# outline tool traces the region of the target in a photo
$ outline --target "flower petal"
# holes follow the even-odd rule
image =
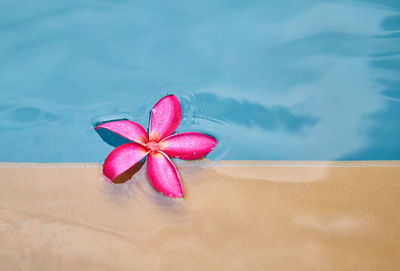
[[[143,145],[147,143],[148,141],[148,136],[146,130],[141,126],[137,123],[132,121],[126,120],[118,120],[120,121],[115,121],[103,123],[99,125],[95,128],[96,130],[102,128],[109,130],[129,140]]]
[[[183,191],[181,181],[178,173],[174,165],[167,155],[161,152],[151,152],[148,157],[147,162],[147,173],[150,181],[155,190],[169,197],[174,198],[178,198],[183,197]]]
[[[149,152],[146,148],[139,144],[135,143],[128,143],[120,146],[116,148],[109,154],[105,160],[103,167],[103,174],[109,179],[113,181],[117,177],[128,170],[133,166],[144,158]]]
[[[150,141],[158,141],[165,137],[170,135],[176,130],[179,125],[181,117],[181,111],[180,104],[175,95],[169,95],[164,97],[155,104],[151,112],[151,116],[149,128],[149,137]]]
[[[215,147],[217,143],[216,139],[210,136],[201,133],[195,132],[186,132],[172,135],[164,139],[159,143],[160,149],[162,151],[170,157],[186,160],[200,159],[208,154]]]

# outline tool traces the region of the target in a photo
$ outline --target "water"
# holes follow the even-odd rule
[[[54,164],[0,167],[1,229],[0,233],[1,241],[0,250],[2,270],[212,270],[272,270],[299,271],[322,270],[337,271],[369,270],[400,271],[399,255],[400,251],[400,197],[400,162],[276,162],[252,161],[247,163],[232,161],[224,161],[213,163],[204,160],[197,162],[180,162],[178,168],[184,181],[185,198],[172,200],[157,193],[151,186],[143,169],[132,180],[116,186],[103,181],[100,164],[72,165]]]
[[[178,131],[195,131],[206,132],[217,137],[219,145],[208,157],[212,159],[318,160],[400,159],[400,1],[353,1],[269,1],[167,1],[26,1],[0,1],[0,161],[33,162],[101,162],[114,147],[104,143],[93,129],[95,123],[107,120],[125,118],[135,120],[147,128],[150,108],[158,99],[169,93],[175,93],[182,103],[183,119]]]

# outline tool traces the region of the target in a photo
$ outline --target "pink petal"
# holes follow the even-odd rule
[[[160,149],[162,151],[170,157],[182,159],[187,160],[199,159],[205,156],[215,147],[217,143],[216,139],[210,136],[201,133],[195,132],[185,132],[170,136],[164,139],[159,143]]]
[[[126,120],[118,120],[120,121],[115,121],[103,123],[99,125],[95,128],[96,130],[102,128],[109,130],[131,141],[141,144],[146,144],[148,141],[148,136],[146,130],[141,126],[137,123],[132,121]]]
[[[169,95],[164,97],[155,104],[151,112],[151,116],[149,130],[149,137],[150,141],[155,141],[157,142],[163,138],[172,134],[176,130],[179,125],[181,117],[181,111],[180,104],[177,98],[173,95]]]
[[[103,167],[103,174],[109,179],[113,181],[117,177],[128,170],[138,162],[142,160],[149,152],[146,148],[139,144],[135,143],[128,143],[120,146],[116,148],[109,154],[105,160]]]
[[[147,173],[150,181],[153,187],[159,192],[169,197],[174,198],[178,198],[183,197],[183,191],[181,181],[177,171],[174,165],[167,155],[161,152],[151,152],[148,157],[147,162]]]

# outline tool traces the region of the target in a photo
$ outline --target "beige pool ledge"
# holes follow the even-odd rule
[[[0,270],[364,270],[400,270],[400,161],[328,162],[210,161],[201,161],[176,163],[184,183],[185,199],[175,200],[162,197],[152,189],[147,180],[144,167],[127,182],[120,184],[109,184],[103,180],[100,164],[46,164],[0,163]]]

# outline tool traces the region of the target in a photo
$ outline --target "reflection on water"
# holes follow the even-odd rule
[[[326,220],[319,218],[319,219],[312,215],[298,215],[293,217],[293,221],[297,224],[306,228],[310,228],[318,231],[325,232],[337,232],[341,234],[345,234],[352,231],[357,232],[364,221],[360,218],[354,217],[335,217],[335,219],[329,219],[331,220],[325,219]]]
[[[89,161],[100,162],[112,148],[102,142],[93,129],[93,123],[124,118],[132,119],[147,127],[149,110],[156,101],[167,93],[174,93],[182,100],[183,119],[178,131],[191,130],[210,133],[218,138],[219,146],[209,155],[211,159],[321,160],[354,159],[400,159],[400,110],[399,54],[400,46],[400,4],[394,1],[365,0],[361,1],[304,1],[286,0],[282,2],[264,1],[246,1],[241,4],[222,1],[204,1],[189,4],[183,1],[175,4],[158,1],[135,2],[119,1],[70,1],[66,3],[43,0],[4,3],[0,11],[0,116],[0,161]]]

